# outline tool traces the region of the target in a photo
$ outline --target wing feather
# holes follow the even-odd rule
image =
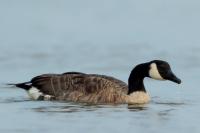
[[[120,95],[120,93],[124,93],[124,95],[127,91],[127,84],[115,78],[103,75],[88,74],[76,72],[66,72],[68,73],[58,74],[46,74],[35,77],[31,80],[32,85],[37,88],[42,92],[49,95],[52,95],[62,100],[83,101],[94,101],[99,102],[97,101],[106,102],[116,100],[116,96],[114,95]]]

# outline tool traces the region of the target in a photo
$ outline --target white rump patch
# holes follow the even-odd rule
[[[44,95],[44,100],[52,100],[50,99],[54,97],[50,95],[49,95]]]
[[[137,91],[132,93],[128,96],[128,104],[144,104],[149,102],[150,101],[150,97],[148,93],[141,91]]]
[[[31,99],[36,100],[41,96],[43,95],[42,91],[41,93],[40,90],[36,89],[38,88],[32,87],[28,90],[28,95],[29,95]]]
[[[154,63],[153,62],[150,66],[149,75],[151,78],[159,80],[164,80],[164,79],[160,74],[157,68],[157,65]]]
[[[39,100],[40,95],[41,96],[45,99],[42,100],[50,100],[55,97],[51,95],[44,94],[38,89],[35,87],[31,87],[28,91],[28,95],[29,95],[31,99],[35,100]]]

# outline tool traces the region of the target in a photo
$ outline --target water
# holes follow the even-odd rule
[[[185,133],[191,132],[196,133],[200,133],[199,122],[199,112],[200,108],[199,97],[200,90],[198,89],[200,66],[200,38],[199,40],[200,29],[199,25],[200,21],[199,12],[200,1],[194,0],[189,1],[183,0],[164,1],[156,0],[151,1],[147,0],[133,1],[134,0],[117,1],[113,0],[107,1],[95,1],[91,0],[81,1],[48,0],[36,1],[15,0],[6,1],[0,0],[0,47],[0,81],[1,85],[0,94],[0,132],[7,133],[30,133],[57,132],[62,133],[66,132],[77,133],[81,132],[110,133],[133,132],[149,132],[156,133],[160,132],[167,133],[169,132],[174,133],[180,132]],[[166,82],[155,81],[150,79],[145,79],[145,85],[153,100],[147,105],[143,106],[113,105],[87,105],[74,103],[70,103],[42,101],[31,101],[23,90],[6,87],[5,83],[11,83],[27,81],[32,77],[45,73],[62,73],[68,71],[77,71],[110,75],[120,79],[126,81],[131,70],[136,64],[152,60],[159,59],[166,60],[171,64],[172,68],[176,75],[182,79],[183,83],[179,85],[166,81]]]

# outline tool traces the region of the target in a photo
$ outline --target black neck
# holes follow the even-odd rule
[[[131,72],[131,73],[128,80],[128,94],[130,94],[137,91],[141,91],[146,92],[145,87],[143,81],[145,77],[148,77],[149,65],[148,63],[144,63],[144,64],[137,65]]]

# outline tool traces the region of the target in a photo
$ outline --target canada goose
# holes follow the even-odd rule
[[[150,98],[144,87],[143,80],[146,77],[148,77],[159,80],[169,80],[179,84],[181,83],[181,80],[176,77],[171,70],[170,66],[167,62],[159,60],[154,60],[149,62],[137,65],[131,72],[128,81],[128,85],[124,82],[115,78],[109,76],[93,74],[88,74],[76,72],[69,72],[61,74],[45,74],[38,76],[34,77],[31,81],[23,83],[16,84],[12,84],[27,91],[30,97],[35,100],[57,100],[79,102],[83,102],[97,104],[121,103],[136,104],[143,104],[149,102]]]

